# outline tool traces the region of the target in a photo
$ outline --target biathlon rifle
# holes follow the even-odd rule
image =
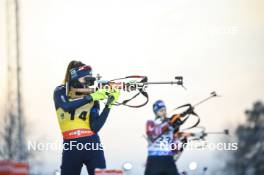
[[[206,137],[209,135],[229,135],[229,130],[227,129],[222,130],[224,131],[216,131],[210,132],[206,131],[206,128],[201,126],[199,127],[195,127],[197,128],[201,130],[202,131],[197,132],[193,132],[189,134],[191,135],[189,141],[194,140],[194,141],[205,140],[205,136]]]
[[[169,125],[165,128],[163,130],[161,134],[159,135],[154,139],[151,141],[153,142],[162,136],[169,128],[169,126],[174,126],[172,127],[178,128],[184,124],[190,117],[191,116],[193,116],[197,118],[197,121],[191,126],[181,130],[181,131],[188,130],[194,128],[198,126],[200,122],[200,118],[198,114],[193,110],[198,106],[215,97],[219,97],[220,96],[215,93],[217,92],[211,92],[209,97],[207,97],[204,99],[193,105],[189,104],[186,104],[178,107],[174,109],[174,111],[182,108],[186,108],[183,112],[179,113],[174,113],[168,122]]]
[[[119,106],[122,105],[134,108],[138,108],[144,106],[148,103],[149,99],[149,96],[146,90],[146,88],[150,85],[177,85],[181,86],[185,89],[183,82],[183,77],[181,76],[177,76],[175,77],[175,81],[165,81],[149,82],[147,76],[134,75],[110,80],[101,80],[101,76],[99,75],[98,74],[96,78],[92,77],[94,82],[92,87],[86,88],[73,88],[69,89],[72,98],[79,98],[84,95],[88,95],[92,93],[101,88],[112,89],[117,89],[129,92],[135,91],[138,92],[131,97],[121,102],[117,102],[113,105]],[[144,96],[146,100],[142,104],[134,105],[130,104],[131,101],[140,95]],[[129,80],[131,81],[126,81]]]

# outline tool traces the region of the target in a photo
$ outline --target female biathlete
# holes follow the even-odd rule
[[[174,134],[178,129],[173,126],[170,122],[170,118],[167,117],[166,107],[163,101],[159,100],[153,104],[153,111],[155,115],[156,119],[147,121],[146,128],[146,133],[148,137],[149,142],[148,147],[148,155],[146,167],[145,171],[145,175],[179,175],[178,171],[173,158],[174,154],[172,151],[171,145],[174,141]]]
[[[83,164],[86,165],[89,175],[94,175],[96,168],[106,168],[106,166],[103,149],[98,133],[104,124],[109,114],[110,109],[117,100],[120,94],[119,90],[111,90],[110,92],[104,89],[100,89],[95,92],[89,94],[83,95],[76,99],[72,99],[71,94],[71,89],[84,89],[92,85],[93,85],[95,79],[92,76],[92,68],[78,61],[71,61],[68,66],[65,77],[64,83],[56,88],[54,92],[54,99],[58,121],[59,123],[63,138],[64,147],[62,155],[61,175],[80,175]],[[103,100],[108,99],[104,108],[99,115],[99,100]]]
[[[146,167],[145,171],[145,175],[179,175],[179,173],[176,166],[176,162],[181,155],[184,150],[184,145],[188,142],[188,138],[196,135],[194,133],[180,132],[179,130],[180,126],[177,121],[172,118],[167,117],[166,106],[162,100],[157,100],[153,105],[153,111],[155,115],[155,121],[151,120],[147,121],[146,128],[146,133],[148,137],[149,144],[148,145],[148,155]]]

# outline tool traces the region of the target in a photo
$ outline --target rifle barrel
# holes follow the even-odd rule
[[[224,132],[206,132],[206,134],[227,134]]]
[[[143,84],[147,85],[151,85],[160,84],[158,85],[163,84],[169,84],[174,85],[172,84],[182,85],[182,82],[178,81],[162,81],[164,82],[160,81],[162,82],[146,82]]]

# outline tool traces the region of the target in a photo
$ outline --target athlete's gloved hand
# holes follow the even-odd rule
[[[180,120],[180,115],[177,114],[173,115],[170,119],[169,124],[173,126],[175,128],[179,127],[182,123],[181,118]]]
[[[105,89],[100,89],[95,92],[90,94],[91,98],[92,96],[93,101],[102,100],[106,99],[108,97],[107,94],[107,90]]]
[[[116,89],[112,90],[112,91],[108,93],[108,99],[106,105],[107,106],[109,107],[107,108],[112,108],[112,107],[119,98],[120,94],[120,90],[119,89]]]

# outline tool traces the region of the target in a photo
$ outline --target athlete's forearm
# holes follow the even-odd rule
[[[153,121],[148,121],[147,124],[146,133],[147,135],[150,140],[154,140],[160,136],[165,132],[167,131],[169,127],[169,123],[167,122],[161,123],[163,124],[155,125]]]
[[[90,126],[92,130],[92,131],[96,133],[100,131],[101,127],[102,128],[106,121],[110,111],[111,110],[107,107],[105,107],[101,113],[100,116],[98,112],[91,111],[90,116]]]
[[[65,91],[59,90],[54,92],[54,99],[56,108],[61,108],[65,111],[69,111],[73,110],[77,108],[93,101],[92,97],[88,95],[89,96],[86,96],[81,99],[73,100],[74,101],[69,101],[67,95],[66,97]]]
[[[65,102],[61,104],[61,108],[62,107],[64,111],[69,111],[80,107],[81,106],[82,106],[93,101],[91,97],[89,96],[87,96],[82,99],[80,99],[72,101]]]

